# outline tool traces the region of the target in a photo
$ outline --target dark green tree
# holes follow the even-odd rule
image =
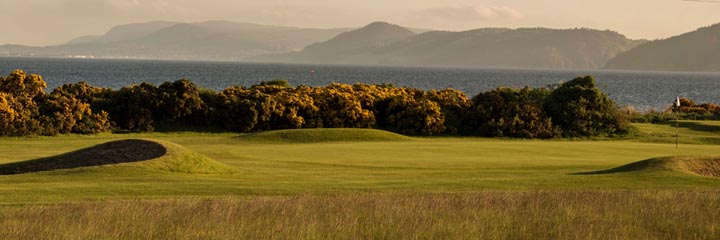
[[[173,122],[183,118],[192,114],[196,111],[200,111],[203,107],[204,102],[200,96],[200,92],[197,86],[189,80],[185,79],[182,79],[174,82],[166,82],[160,85],[157,90],[157,98],[159,107],[158,116],[155,116],[156,120],[161,122],[166,121]]]
[[[543,101],[550,92],[542,88],[536,89],[532,89],[527,87],[520,89],[501,87],[491,91],[479,94],[473,98],[473,106],[467,113],[463,121],[463,134],[493,137],[534,138],[551,138],[557,135],[558,131],[554,126],[543,110]]]
[[[548,116],[552,118],[552,122],[563,130],[563,135],[569,137],[581,137],[601,135],[615,135],[627,133],[628,129],[626,117],[612,100],[595,86],[595,82],[593,76],[587,76],[583,77],[579,77],[561,85],[548,96],[544,104],[544,108]]]
[[[133,85],[128,87],[124,87],[119,90],[112,93],[108,103],[108,112],[113,123],[119,128],[134,131],[153,131],[155,122],[154,116],[159,115],[160,102],[158,95],[158,89],[153,84],[147,83],[142,83],[139,85]]]

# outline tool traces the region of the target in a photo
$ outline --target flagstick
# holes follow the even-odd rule
[[[676,111],[675,110],[676,120],[676,149],[678,149],[679,141],[679,115],[680,107],[681,105],[679,95],[676,99],[675,105]]]
[[[678,149],[679,139],[679,119],[677,113],[676,114],[676,149]]]

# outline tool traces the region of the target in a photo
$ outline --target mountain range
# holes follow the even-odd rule
[[[156,21],[116,26],[103,35],[79,37],[57,46],[36,47],[17,45],[0,45],[0,56],[76,57],[197,60],[364,65],[475,67],[551,68],[556,69],[596,69],[600,68],[646,70],[720,71],[720,24],[699,29],[693,32],[666,39],[651,41],[629,39],[623,35],[613,31],[582,28],[570,29],[528,28],[483,28],[458,32],[412,29],[384,22],[376,22],[360,28],[317,29],[273,26],[223,21],[213,21],[190,23]]]
[[[705,71],[720,72],[720,23],[707,27],[700,28],[695,31],[666,39],[652,41],[625,52],[607,62],[606,68],[611,69],[638,70],[688,71]]]
[[[29,47],[14,45],[0,46],[0,56],[84,57],[89,56],[101,58],[129,58],[152,59],[203,60],[240,61],[250,57],[267,54],[280,53],[299,50],[313,43],[327,40],[349,29],[316,29],[270,26],[246,23],[238,23],[223,21],[213,21],[194,23],[184,23],[156,21],[145,23],[123,25],[112,28],[105,35],[80,37],[61,45],[42,47]]]
[[[593,69],[601,67],[610,59],[618,54],[642,44],[644,40],[631,40],[616,32],[585,29],[572,29],[564,30],[541,28],[523,28],[519,29],[489,28],[458,32],[434,31],[417,34],[405,28],[387,23],[377,22],[357,30],[341,34],[331,40],[311,45],[299,52],[272,56],[263,56],[258,59],[264,61],[329,64],[335,63],[373,65],[484,67],[553,68],[570,69]]]

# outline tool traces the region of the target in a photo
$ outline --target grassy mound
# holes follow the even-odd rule
[[[0,175],[7,175],[78,168],[87,167],[114,166],[129,166],[153,170],[190,173],[224,173],[233,172],[232,168],[200,154],[191,151],[179,145],[167,142],[133,139],[114,141],[67,153],[61,155],[14,163],[0,165]]]
[[[645,171],[670,170],[699,175],[713,177],[720,177],[720,157],[665,157],[661,158],[657,158],[649,159],[606,170],[582,173],[578,173],[587,175],[596,174],[606,174],[626,172]]]
[[[360,142],[383,141],[398,141],[411,140],[412,138],[402,135],[386,131],[373,129],[303,129],[281,130],[261,132],[244,135],[238,138],[242,140],[262,142],[297,143],[341,142]]]

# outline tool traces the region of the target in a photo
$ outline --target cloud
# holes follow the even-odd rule
[[[479,6],[454,6],[433,8],[427,9],[421,12],[422,16],[434,18],[439,20],[454,21],[473,21],[486,20],[509,19],[518,19],[523,18],[523,14],[515,9],[503,6],[495,7],[497,6]]]

